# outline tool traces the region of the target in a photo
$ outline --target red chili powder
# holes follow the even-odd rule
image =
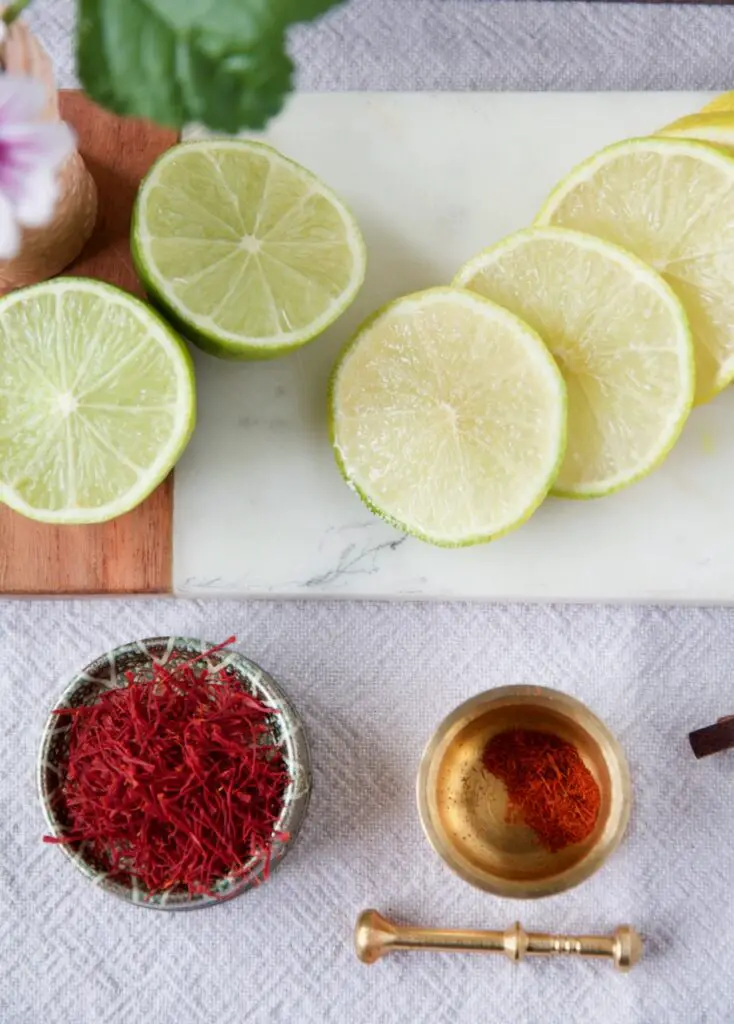
[[[105,692],[96,703],[58,711],[71,719],[68,759],[62,785],[63,809],[67,823],[63,837],[43,837],[49,843],[88,843],[86,854],[113,877],[125,882],[134,875],[151,894],[180,888],[192,894],[211,893],[216,883],[226,877],[245,877],[252,857],[265,859],[264,877],[268,876],[273,839],[288,837],[274,832],[283,807],[285,790],[290,781],[280,747],[272,741],[274,710],[246,691],[231,672],[202,668],[201,657],[167,667],[154,662],[152,679],[139,679],[129,672],[126,687]]]
[[[519,819],[534,831],[540,843],[552,852],[583,841],[591,834],[598,818],[601,796],[598,784],[573,745],[554,735],[535,730],[513,729],[495,735],[486,746],[482,758],[485,769],[505,783],[508,799],[506,821],[515,822]]]

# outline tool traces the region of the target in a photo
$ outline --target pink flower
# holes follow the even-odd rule
[[[0,73],[0,259],[10,259],[19,252],[22,226],[39,227],[48,223],[52,218],[58,194],[57,171],[75,147],[75,137],[69,126],[61,122],[42,122],[38,120],[46,102],[45,90],[41,82],[31,77]]]

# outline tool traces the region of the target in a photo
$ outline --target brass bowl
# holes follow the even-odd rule
[[[618,845],[628,824],[631,802],[631,785],[627,763],[621,748],[606,726],[579,700],[549,688],[518,685],[489,690],[462,704],[440,724],[422,756],[417,783],[418,806],[422,825],[429,842],[452,870],[475,886],[504,897],[535,898],[558,893],[581,883],[600,867]],[[542,847],[531,830],[524,825],[506,823],[507,798],[504,784],[483,768],[482,753],[493,735],[516,727],[552,733],[574,744],[600,787],[601,803],[597,824],[587,840],[552,853]]]

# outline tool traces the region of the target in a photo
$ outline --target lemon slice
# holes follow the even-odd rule
[[[685,138],[706,142],[726,148],[734,148],[734,109],[731,110],[707,113],[703,112],[683,117],[667,126],[655,134],[666,137]]]
[[[565,443],[566,403],[564,382],[549,352],[533,330],[508,311],[470,292],[449,288],[437,288],[396,300],[368,319],[339,357],[331,380],[329,401],[332,440],[338,465],[349,484],[373,511],[401,530],[440,546],[459,546],[488,541],[520,525],[532,514],[549,490],[562,459]]]
[[[92,523],[110,519],[138,505],[166,476],[182,452],[193,430],[195,415],[193,365],[182,340],[148,307],[124,292],[100,282],[76,278],[61,278],[9,294],[0,303],[0,500],[26,516],[51,523]]]
[[[710,101],[701,108],[701,113],[716,112],[722,112],[729,111],[734,112],[734,92],[730,91],[719,95]]]
[[[323,332],[349,305],[363,283],[366,262],[365,247],[357,223],[342,201],[311,173],[266,145],[246,140],[206,139],[171,148],[157,161],[142,184],[135,207],[132,232],[132,248],[135,265],[152,298],[179,329],[202,348],[218,356],[233,358],[269,358],[300,346]]]
[[[591,236],[554,227],[523,230],[477,256],[461,269],[454,283],[471,289],[508,308],[536,330],[549,347],[565,378],[568,395],[568,438],[565,458],[553,489],[555,493],[571,497],[596,497],[615,491],[646,475],[662,461],[679,435],[692,405],[694,385],[692,340],[683,308],[671,289],[646,264],[621,249]]]
[[[683,303],[693,332],[696,364],[696,402],[704,402],[724,388],[734,377],[734,156],[700,142],[670,138],[633,139],[607,148],[574,169],[549,197],[535,223],[564,226],[593,234],[618,244],[639,256],[666,279]]]

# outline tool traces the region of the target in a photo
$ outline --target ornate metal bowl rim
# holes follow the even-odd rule
[[[285,794],[283,810],[277,824],[278,831],[288,835],[287,840],[274,840],[271,851],[271,870],[275,868],[293,843],[306,815],[312,787],[311,757],[303,723],[287,697],[269,673],[248,658],[226,647],[203,660],[212,668],[230,667],[250,691],[278,712],[277,731],[291,779]],[[175,656],[191,657],[209,652],[216,645],[187,637],[164,636],[127,643],[98,657],[74,677],[64,690],[53,710],[93,702],[101,692],[121,684],[123,672],[155,660],[163,664]],[[192,896],[178,891],[150,894],[135,885],[112,879],[87,858],[81,848],[65,844],[58,847],[88,879],[101,888],[135,905],[160,910],[189,910],[222,903],[261,883],[265,864],[262,858],[253,858],[245,878],[224,878],[215,886],[214,893]],[[37,764],[37,783],[41,804],[48,828],[53,835],[63,835],[65,825],[58,816],[57,800],[65,739],[70,727],[63,717],[51,712],[43,731]]]

